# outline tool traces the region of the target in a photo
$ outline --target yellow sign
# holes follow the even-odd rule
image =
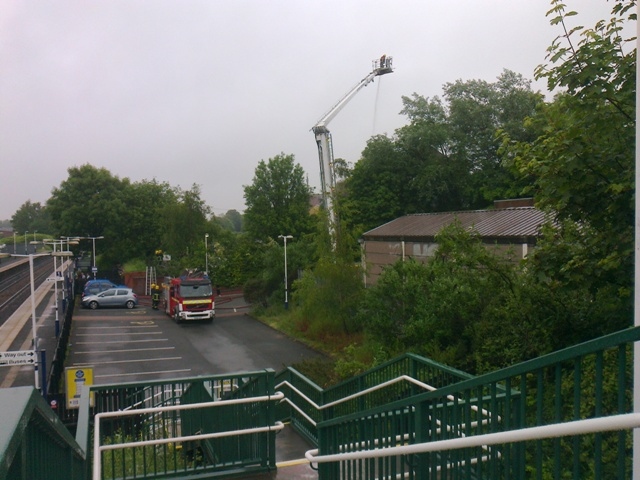
[[[78,368],[68,367],[65,370],[65,385],[67,408],[70,409],[79,408],[80,404],[80,399],[84,386],[89,387],[93,385],[93,367]],[[94,400],[93,392],[90,396],[90,406],[93,406]]]

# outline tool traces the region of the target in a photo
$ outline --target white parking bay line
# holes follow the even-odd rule
[[[181,369],[179,370],[168,370],[162,371],[146,372],[130,373],[116,374],[94,375],[94,378],[121,377],[131,376],[152,375],[165,374],[169,373],[171,374],[175,373],[190,372],[192,369]]]
[[[82,326],[78,327],[78,330],[87,330],[100,329],[105,330],[118,329],[127,328],[138,329],[159,328],[159,325],[132,325],[129,323],[118,326]]]
[[[183,357],[164,357],[162,358],[158,358],[148,359],[150,358],[127,360],[105,361],[100,361],[99,365],[114,364],[134,363],[143,362],[151,362],[166,361],[181,360]],[[78,363],[74,362],[72,366],[95,366],[94,363]]]
[[[137,349],[115,350],[107,350],[85,351],[76,351],[72,352],[76,355],[81,354],[89,354],[112,353],[126,353],[133,352],[152,351],[169,350],[173,350],[176,348],[172,346],[170,347],[166,347],[144,348]]]
[[[79,333],[75,336],[81,337],[82,336],[104,336],[127,335],[159,335],[163,333],[162,331],[158,332],[138,332],[140,333],[133,332],[111,333]]]
[[[137,343],[160,342],[164,342],[168,341],[168,338],[154,338],[156,339],[140,340],[124,340],[102,341],[97,341],[93,342],[89,341],[81,342],[76,342],[75,345],[101,344],[114,344]]]

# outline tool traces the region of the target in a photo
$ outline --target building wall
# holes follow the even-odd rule
[[[376,241],[363,241],[365,268],[365,282],[367,286],[375,285],[384,268],[404,259],[412,258],[423,263],[434,255],[438,247],[437,243],[431,242]],[[488,243],[484,246],[514,262],[519,261],[532,251],[534,246],[532,242],[527,244],[504,244]]]

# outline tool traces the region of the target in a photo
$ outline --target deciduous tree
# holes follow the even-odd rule
[[[244,194],[246,209],[244,214],[245,230],[252,237],[257,240],[277,239],[279,235],[292,235],[297,238],[311,231],[313,225],[310,216],[310,190],[305,181],[304,171],[300,165],[295,163],[293,155],[280,154],[266,161],[261,160],[256,168],[252,184],[244,187]]]
[[[415,93],[410,97],[403,97],[403,112],[411,123],[395,131],[395,137],[377,136],[369,141],[360,159],[348,174],[340,204],[341,212],[354,228],[369,229],[405,214],[484,208],[494,200],[513,196],[526,182],[504,167],[499,152],[500,142],[496,135],[498,131],[506,131],[516,139],[530,139],[531,132],[522,127],[524,119],[535,112],[536,106],[542,102],[542,95],[531,91],[530,81],[506,69],[493,84],[483,80],[458,81],[445,84],[443,97],[426,98]]]
[[[108,228],[111,232],[116,231],[121,220],[127,216],[127,208],[126,193],[130,186],[130,182],[128,178],[122,179],[112,175],[107,169],[94,167],[88,163],[79,167],[72,167],[68,169],[68,178],[61,183],[59,187],[53,189],[52,194],[47,203],[47,208],[51,216],[54,227],[59,234],[70,236],[106,236],[101,246],[104,253],[114,240],[113,234],[105,235]]]
[[[557,288],[580,291],[594,302],[602,302],[608,297],[607,308],[588,311],[592,326],[600,320],[608,330],[619,328],[621,319],[630,315],[633,261],[635,106],[636,44],[625,39],[622,31],[624,24],[635,20],[635,1],[617,1],[613,3],[611,20],[598,22],[592,30],[581,27],[570,29],[566,22],[577,13],[566,11],[563,2],[555,0],[549,13],[552,23],[561,26],[564,31],[549,48],[548,64],[540,66],[535,73],[540,78],[546,78],[550,89],[561,88],[562,92],[530,119],[526,127],[541,134],[533,141],[515,141],[509,134],[503,137],[505,155],[520,175],[529,179],[532,186],[526,192],[535,197],[538,206],[554,214],[557,222],[555,231],[546,236],[540,244],[536,258],[540,275],[557,284]],[[602,313],[608,309],[607,320],[592,316],[598,310]]]
[[[29,199],[17,210],[11,218],[11,225],[16,232],[32,231],[31,232],[37,231],[43,233],[51,233],[51,220],[46,208],[38,202],[32,203]]]

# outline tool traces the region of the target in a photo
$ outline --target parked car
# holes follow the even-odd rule
[[[131,309],[138,305],[138,296],[129,288],[116,287],[118,288],[112,288],[96,294],[83,296],[81,303],[83,307],[93,309],[108,307],[124,307]]]
[[[88,280],[85,284],[82,295],[83,298],[88,295],[94,295],[113,288],[129,288],[124,285],[117,285],[110,281],[105,279],[95,279],[93,280]]]

